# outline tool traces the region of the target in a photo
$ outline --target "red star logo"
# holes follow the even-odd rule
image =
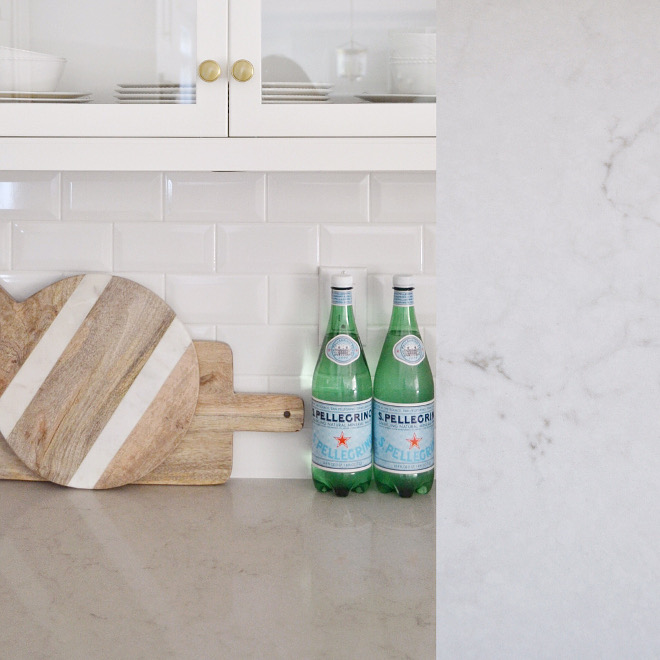
[[[407,440],[410,444],[409,449],[415,448],[419,448],[419,443],[422,439],[423,438],[418,438],[414,432],[412,439],[407,439]]]
[[[341,434],[339,437],[334,437],[337,441],[337,447],[342,446],[342,445],[346,447],[348,446],[347,443],[350,438],[350,436],[348,437],[344,436],[343,430]]]

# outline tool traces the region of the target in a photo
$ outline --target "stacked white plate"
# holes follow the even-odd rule
[[[194,104],[196,101],[196,87],[194,83],[187,84],[171,83],[146,83],[142,84],[121,84],[117,85],[115,96],[117,103],[124,104]]]
[[[323,103],[330,101],[330,93],[333,86],[329,83],[307,82],[262,82],[262,103]]]
[[[44,92],[32,91],[28,92],[14,91],[0,91],[0,103],[89,103],[92,99],[91,93],[85,92]]]

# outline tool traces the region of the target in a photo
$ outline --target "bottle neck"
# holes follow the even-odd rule
[[[328,332],[335,334],[344,333],[355,330],[355,322],[352,303],[352,289],[332,289],[332,303],[328,325]]]
[[[418,332],[418,328],[414,306],[413,289],[394,289],[394,290],[392,313],[390,322],[389,331],[411,331]]]

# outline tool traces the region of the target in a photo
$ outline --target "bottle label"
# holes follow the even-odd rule
[[[382,470],[398,473],[420,472],[432,469],[434,465],[434,401],[418,404],[402,404],[386,403],[374,398],[374,464]]]
[[[312,450],[312,464],[322,469],[339,472],[350,472],[366,468],[372,464],[372,399],[356,403],[340,403],[326,402],[312,397],[312,427],[313,431]]]
[[[341,334],[334,337],[326,343],[325,353],[326,357],[336,364],[343,366],[348,365],[355,361],[360,357],[361,352],[359,343],[347,334]]]
[[[424,359],[426,355],[422,341],[416,335],[407,335],[398,341],[393,348],[393,354],[395,359],[407,365],[415,366],[421,363]]]
[[[331,304],[334,306],[345,306],[352,305],[352,289],[331,289]]]
[[[414,299],[413,290],[399,290],[395,289],[393,297],[393,305],[397,307],[410,307],[414,305]]]

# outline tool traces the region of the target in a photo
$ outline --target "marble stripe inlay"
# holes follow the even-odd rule
[[[9,436],[53,368],[110,281],[112,275],[102,274],[92,274],[84,277],[64,305],[0,397],[0,431],[5,438]]]
[[[190,336],[181,322],[175,318],[115,410],[67,485],[77,488],[93,488],[161,389],[192,341]]]

